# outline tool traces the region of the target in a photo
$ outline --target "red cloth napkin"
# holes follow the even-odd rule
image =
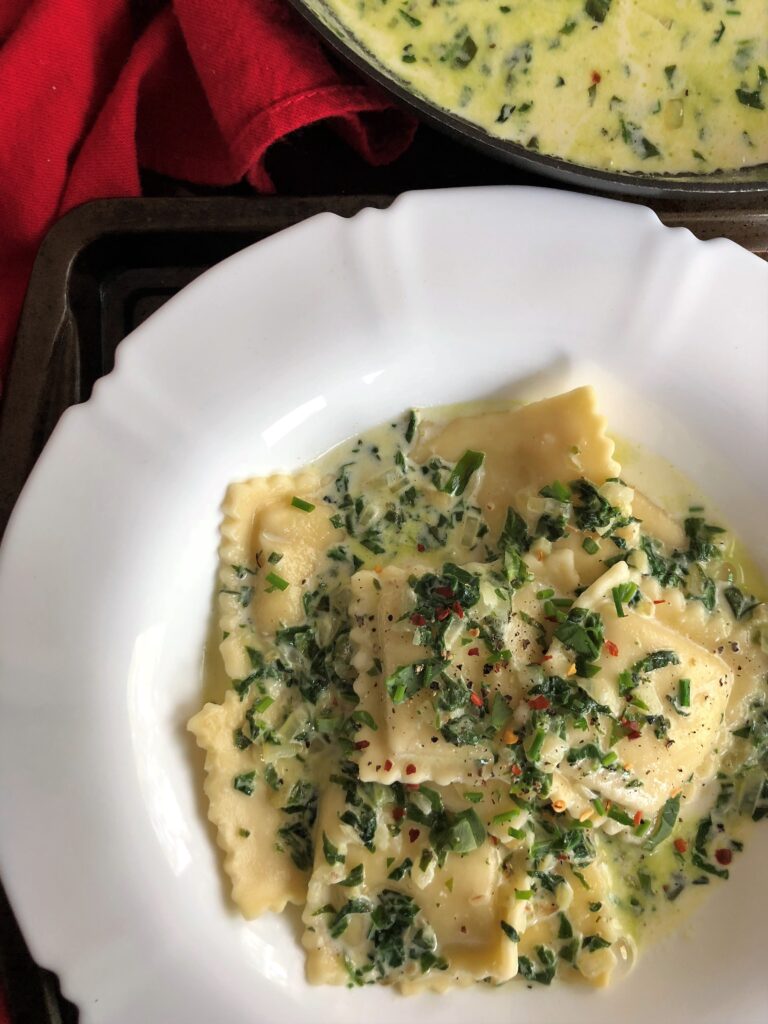
[[[396,111],[383,93],[332,67],[313,33],[282,0],[172,0],[137,34],[129,0],[0,0],[0,355],[0,381],[5,368],[32,261],[43,234],[66,211],[90,199],[140,194],[139,166],[200,184],[225,186],[245,178],[259,192],[273,191],[263,160],[272,143],[299,128],[326,118],[367,161],[381,165],[397,157],[409,145],[416,123],[406,114]]]

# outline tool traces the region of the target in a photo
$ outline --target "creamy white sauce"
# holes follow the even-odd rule
[[[761,0],[525,0],[326,0],[309,4],[322,18],[340,26],[409,90],[485,129],[489,134],[518,143],[530,149],[605,170],[657,173],[690,172],[697,174],[760,165],[768,159],[768,6]]]
[[[533,405],[471,403],[406,417],[346,442],[297,475],[234,484],[227,495],[221,554],[220,622],[206,655],[206,706],[189,724],[206,753],[206,790],[236,902],[247,916],[303,903],[309,979],[317,983],[395,984],[406,992],[522,977],[548,985],[555,975],[604,984],[635,948],[663,934],[736,864],[750,817],[768,809],[765,767],[757,758],[766,693],[765,608],[765,588],[731,536],[703,524],[724,525],[680,472],[636,445],[611,443],[588,388]]]

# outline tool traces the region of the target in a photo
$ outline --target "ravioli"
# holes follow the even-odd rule
[[[492,530],[500,531],[508,507],[512,507],[525,517],[529,501],[549,482],[583,476],[601,485],[608,477],[618,476],[619,466],[612,458],[614,444],[605,433],[605,419],[598,413],[594,389],[582,387],[558,396],[506,411],[457,418],[444,427],[433,427],[427,422],[422,426],[414,457],[419,463],[435,456],[453,463],[467,450],[481,450],[485,452],[484,468],[479,478],[476,497]]]
[[[315,984],[393,985],[405,994],[444,991],[481,982],[549,985],[558,978],[606,985],[651,920],[662,919],[687,889],[726,877],[741,848],[740,822],[768,814],[765,733],[768,721],[768,615],[747,584],[730,534],[695,508],[678,517],[624,480],[592,389],[582,388],[526,406],[457,416],[417,411],[349,442],[306,471],[232,484],[224,501],[218,594],[221,656],[232,685],[221,704],[206,704],[188,725],[205,754],[205,791],[235,903],[247,918],[301,904],[308,979]]]
[[[417,643],[419,615],[408,580],[414,576],[391,566],[379,574],[363,571],[352,577],[353,599],[349,612],[356,624],[351,637],[357,649],[354,666],[360,671],[354,686],[363,710],[369,714],[373,725],[361,725],[359,744],[367,744],[359,753],[359,778],[368,781],[417,783],[427,779],[442,785],[483,776],[483,767],[492,761],[492,748],[483,742],[458,746],[451,725],[459,719],[439,712],[455,710],[450,686],[444,686],[437,712],[433,700],[439,682],[408,700],[394,701],[385,681],[400,669],[413,668],[423,671],[430,650]],[[507,708],[518,704],[521,695],[514,665],[527,663],[526,650],[537,642],[536,630],[514,616],[515,606],[524,603],[519,591],[512,603],[499,601],[488,584],[481,612],[497,616],[500,641],[511,656],[498,664],[499,671],[485,675],[479,648],[484,644],[468,610],[466,628],[457,630],[444,649],[446,666],[440,680],[453,680],[464,692],[470,685],[475,695],[485,678],[489,700],[499,699]],[[446,730],[453,738],[445,739]]]
[[[365,847],[352,827],[340,820],[347,806],[342,790],[332,785],[322,800],[318,829],[321,836],[303,918],[307,927],[303,941],[309,952],[308,973],[311,980],[341,982],[357,971],[364,980],[395,974],[401,987],[422,980],[422,957],[440,951],[440,961],[429,973],[429,987],[440,991],[454,984],[465,985],[488,978],[497,984],[510,980],[517,972],[517,951],[499,924],[521,918],[515,897],[515,881],[521,886],[526,877],[524,868],[503,872],[504,848],[487,841],[467,853],[449,853],[442,865],[437,863],[426,826],[411,827],[393,814],[398,804],[384,804],[384,819],[377,829],[373,851]],[[392,966],[393,949],[377,947],[369,938],[374,910],[397,905],[401,918],[410,916],[405,945],[415,945],[418,955]],[[461,794],[450,789],[433,788],[429,791],[448,809],[459,812],[467,807]],[[501,802],[493,801],[485,818],[510,803],[500,792]],[[361,901],[348,917],[348,924],[341,915],[356,899]],[[355,871],[361,880],[359,885],[348,884]]]
[[[303,904],[306,895],[307,875],[275,848],[277,830],[285,823],[279,809],[269,800],[270,790],[263,777],[265,762],[255,749],[243,752],[233,742],[233,735],[242,722],[242,712],[238,695],[230,690],[221,705],[208,704],[190,720],[189,726],[199,745],[206,750],[204,791],[209,803],[209,818],[218,829],[218,842],[225,854],[224,867],[232,882],[232,899],[246,918],[253,918],[267,911],[281,912],[287,903]],[[238,788],[232,782],[237,779]]]
[[[732,684],[732,676],[725,662],[682,633],[658,622],[654,616],[625,607],[619,617],[612,596],[614,588],[630,582],[633,574],[624,562],[619,562],[578,598],[574,605],[601,616],[604,627],[605,649],[600,658],[600,672],[582,686],[600,704],[607,706],[620,723],[629,721],[625,716],[641,709],[643,715],[631,718],[632,728],[611,746],[618,759],[606,768],[592,755],[559,767],[569,782],[578,779],[590,794],[603,796],[634,812],[652,815],[698,770],[716,744]],[[555,672],[569,657],[558,642],[553,655]],[[680,680],[688,681],[686,707],[677,706]],[[627,777],[640,781],[643,785],[627,788]],[[602,736],[590,733],[584,740],[601,742]],[[589,805],[589,800],[578,805],[579,812]]]
[[[257,647],[279,627],[296,623],[302,619],[302,590],[324,560],[326,551],[340,535],[331,525],[327,516],[309,516],[291,503],[295,500],[306,501],[317,496],[320,480],[316,473],[306,472],[294,477],[279,475],[232,484],[228,490],[223,506],[224,517],[220,550],[220,580],[222,584],[219,593],[220,622],[224,637],[221,647],[225,668],[231,679],[244,678],[250,670],[247,646]],[[273,571],[280,584],[254,587],[253,583],[260,569],[268,576],[276,553],[280,555],[279,567]]]

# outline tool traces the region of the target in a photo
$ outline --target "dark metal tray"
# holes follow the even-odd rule
[[[82,206],[60,221],[46,237],[36,260],[23,311],[0,418],[0,536],[28,474],[62,413],[70,405],[87,400],[95,381],[112,368],[117,344],[175,293],[210,266],[246,246],[317,213],[328,210],[349,217],[365,206],[385,207],[394,200],[392,195],[352,195],[315,198],[208,197],[104,200]],[[13,1024],[75,1024],[77,1010],[60,997],[55,978],[32,962],[4,895],[0,889],[0,978],[8,992]],[[768,210],[742,207],[707,211],[653,203],[664,223],[689,227],[699,238],[730,237],[768,260]]]

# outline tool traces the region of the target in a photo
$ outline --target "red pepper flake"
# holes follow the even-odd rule
[[[455,595],[451,588],[446,586],[435,587],[435,592],[441,596],[450,600],[454,599]]]
[[[628,740],[634,740],[639,738],[641,733],[637,723],[633,721],[623,718],[620,723],[628,732]]]
[[[489,838],[493,845],[496,846],[498,845],[499,841],[497,837],[493,835],[490,835]]]
[[[720,848],[715,851],[715,858],[719,864],[724,866],[730,864],[732,860],[732,850],[725,848]]]
[[[384,763],[384,769],[387,771],[391,771],[393,764],[388,758]]]
[[[616,657],[619,655],[619,648],[613,641],[607,640],[605,642],[605,647],[608,652],[611,656]]]
[[[415,842],[417,838],[418,838],[420,834],[420,830],[415,828],[411,828],[408,833],[409,838],[410,842]]]
[[[397,821],[401,820],[404,816],[406,810],[402,807],[395,807],[392,812],[393,818]]]
[[[550,707],[550,702],[544,695],[540,695],[533,698],[528,701],[529,707],[535,710],[544,710]]]
[[[542,659],[542,663],[547,661],[552,660],[553,655],[545,655]]]
[[[516,764],[511,765],[511,773],[516,776],[522,775],[522,768]]]
[[[414,763],[409,763],[406,767],[406,774],[409,775],[416,773],[417,769]]]
[[[458,601],[455,601],[452,607],[454,611],[460,620],[464,618],[464,611],[462,607]]]
[[[370,745],[369,741],[365,740],[355,742],[355,749],[360,750],[364,750]]]
[[[450,609],[446,607],[439,607],[436,612],[436,618],[438,621],[442,621],[446,619],[450,614]]]
[[[639,809],[635,814],[633,818],[633,825],[636,827],[641,824],[642,820],[642,813]]]
[[[591,80],[593,84],[600,84],[602,75],[597,71],[592,71]]]
[[[423,552],[427,549],[425,549],[425,545],[421,543],[417,543],[417,549],[419,552]]]
[[[470,695],[470,699],[471,703],[478,707],[483,707],[483,701],[481,697],[474,691]]]
[[[419,626],[424,626],[426,623],[426,619],[421,613],[415,613],[411,616],[410,620],[414,625]]]
[[[665,599],[657,599],[659,600],[654,600],[653,603],[654,605],[658,605],[662,604],[667,603]]]
[[[468,656],[479,656],[480,652],[478,647],[471,647],[467,652]]]
[[[688,847],[687,841],[681,838],[674,839],[674,846],[678,853],[683,854],[687,851]]]

